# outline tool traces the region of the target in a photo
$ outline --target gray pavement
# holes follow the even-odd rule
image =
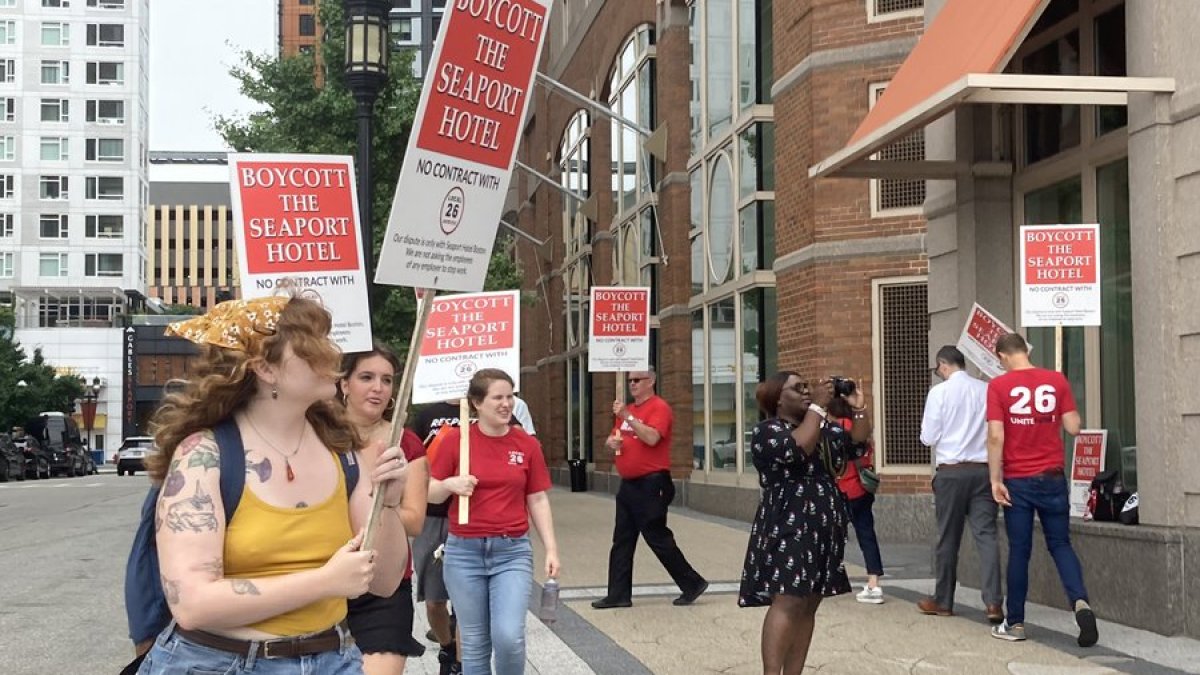
[[[679,593],[647,548],[640,546],[635,566],[634,608],[602,611],[591,609],[589,600],[603,595],[614,502],[606,495],[555,490],[552,499],[563,564],[561,605],[557,621],[547,627],[532,614],[527,615],[528,672],[559,675],[594,673],[617,675],[719,673],[760,673],[758,642],[764,609],[737,609],[736,592],[749,526],[685,510],[672,511],[671,525],[683,550],[698,570],[712,581],[711,590],[692,607],[674,607],[670,601]],[[121,596],[124,563],[147,482],[145,477],[107,475],[0,484],[0,673],[115,673],[130,656]],[[1101,621],[1101,644],[1090,650],[1076,647],[1073,616],[1059,608],[1029,607],[1029,641],[1015,644],[990,639],[977,590],[959,589],[956,617],[928,617],[917,614],[914,602],[932,589],[927,547],[883,545],[889,576],[883,580],[887,601],[879,606],[857,604],[851,595],[827,600],[821,608],[809,664],[813,671],[840,673],[962,672],[1031,675],[1079,673],[1200,673],[1200,641],[1170,638]],[[434,648],[410,663],[407,673],[438,673]],[[847,556],[852,577],[862,580],[861,558],[851,544]],[[423,608],[418,604],[415,632],[420,637],[426,630]]]

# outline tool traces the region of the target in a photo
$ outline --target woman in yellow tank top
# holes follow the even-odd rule
[[[231,673],[362,673],[361,656],[345,627],[348,599],[370,592],[390,596],[400,584],[408,551],[403,525],[394,508],[384,510],[374,551],[359,551],[360,533],[369,514],[373,487],[385,490],[384,505],[399,505],[405,490],[406,467],[398,450],[377,448],[358,456],[362,441],[333,399],[340,352],[328,339],[331,317],[319,304],[300,298],[275,297],[222,303],[203,317],[172,325],[167,331],[202,345],[185,390],[167,397],[154,420],[156,442],[163,451],[147,461],[152,477],[164,481],[155,522],[163,589],[175,621],[158,638],[138,673],[214,672]],[[219,448],[211,429],[232,418],[245,446],[246,481],[242,497],[227,528],[221,498]],[[347,461],[361,461],[361,477],[353,494],[348,494],[340,453],[354,453]]]

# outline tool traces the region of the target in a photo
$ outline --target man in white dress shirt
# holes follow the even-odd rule
[[[512,410],[512,416],[522,427],[525,432],[532,436],[536,435],[536,431],[533,422],[528,406],[523,400],[514,394]]]
[[[1003,621],[1000,559],[997,541],[997,506],[992,496],[987,462],[986,383],[970,376],[965,370],[965,357],[955,346],[946,345],[937,352],[935,373],[944,380],[931,389],[926,401],[921,428],[921,442],[934,449],[936,465],[933,487],[939,536],[935,557],[935,596],[919,601],[918,610],[925,614],[947,616],[953,614],[958,558],[964,523],[969,522],[981,563],[982,596],[988,620],[995,624]]]

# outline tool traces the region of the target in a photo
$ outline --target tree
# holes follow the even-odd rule
[[[304,54],[288,57],[255,54],[248,51],[242,53],[241,64],[230,69],[243,94],[263,107],[260,111],[237,117],[217,116],[214,126],[231,148],[243,152],[308,153],[353,155],[357,144],[354,100],[346,85],[341,67],[322,67],[322,82],[313,76],[318,66],[312,55]],[[394,51],[389,66],[389,80],[381,91],[375,109],[372,149],[373,259],[377,259],[420,94],[420,82],[413,77],[409,51]],[[415,320],[415,297],[411,288],[375,287],[372,298],[374,335],[404,355]],[[321,50],[323,64],[341,64],[344,59],[343,10],[341,0],[321,0],[318,9],[319,23],[327,28]],[[519,289],[522,278],[511,254],[510,237],[500,237],[496,242],[485,287],[489,290]]]
[[[74,411],[74,402],[83,395],[82,385],[74,376],[60,376],[52,366],[46,363],[40,349],[35,349],[32,360],[28,360],[24,350],[13,338],[15,322],[10,310],[0,310],[0,431],[6,432],[17,426],[24,426],[28,420],[42,412],[53,411],[68,413]]]

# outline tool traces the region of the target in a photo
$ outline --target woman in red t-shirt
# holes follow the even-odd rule
[[[533,573],[533,555],[527,528],[531,520],[545,548],[545,575],[553,579],[559,575],[559,561],[547,491],[551,484],[540,444],[518,426],[510,426],[513,403],[513,381],[502,369],[481,369],[470,380],[467,397],[479,420],[468,428],[470,443],[469,474],[459,475],[459,428],[449,430],[432,461],[429,501],[436,504],[451,498],[449,534],[445,547],[443,575],[458,621],[464,675],[489,674],[494,653],[497,675],[521,675],[525,668],[525,620]],[[470,497],[469,522],[460,524],[458,514],[460,497]]]
[[[858,471],[858,466],[873,467],[873,447],[868,440],[868,452],[860,458],[847,462],[844,473],[838,478],[838,488],[845,495],[850,518],[868,574],[867,582],[862,591],[856,594],[856,600],[861,603],[882,604],[884,600],[882,589],[878,585],[879,577],[884,574],[878,540],[875,530],[873,511],[875,496],[863,487]],[[831,401],[828,410],[830,419],[848,431],[852,430],[854,414],[852,403],[839,396]],[[856,402],[861,403],[862,398],[860,394]]]

